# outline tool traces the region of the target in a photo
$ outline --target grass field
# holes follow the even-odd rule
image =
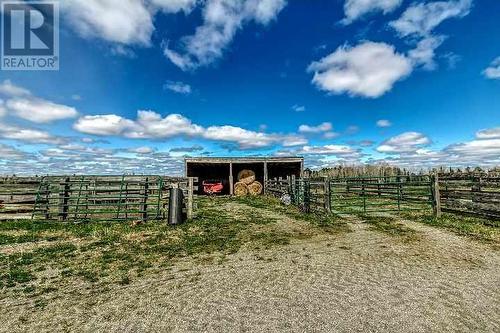
[[[211,304],[204,296],[210,283],[208,279],[217,270],[230,288],[219,295],[218,305],[225,307],[226,298],[246,290],[246,284],[269,291],[268,280],[263,280],[261,285],[254,285],[261,275],[271,274],[279,285],[296,274],[306,274],[309,286],[298,286],[296,291],[312,296],[316,291],[308,289],[327,276],[331,276],[324,286],[332,296],[339,297],[338,292],[346,290],[346,282],[361,301],[363,292],[368,297],[379,288],[366,290],[374,277],[388,278],[383,269],[399,269],[400,278],[411,279],[405,272],[415,271],[416,276],[436,273],[433,268],[438,265],[452,277],[447,287],[467,296],[470,291],[466,280],[476,274],[491,274],[481,292],[488,292],[486,284],[500,282],[499,268],[500,230],[498,222],[472,218],[464,218],[446,214],[439,220],[426,213],[407,213],[401,216],[388,215],[350,216],[340,217],[302,213],[293,207],[284,206],[274,199],[259,197],[241,198],[203,198],[198,203],[197,217],[184,225],[172,227],[162,223],[133,224],[107,223],[91,223],[83,224],[16,221],[0,223],[0,318],[7,323],[0,331],[52,330],[56,319],[65,322],[67,330],[98,331],[119,331],[123,323],[119,319],[109,320],[109,326],[80,328],[82,317],[74,318],[72,314],[62,319],[55,314],[71,309],[82,308],[100,316],[109,310],[90,299],[121,302],[114,305],[119,308],[133,299],[123,299],[123,290],[133,297],[147,303],[138,292],[146,284],[156,291],[158,280],[169,290],[184,290],[189,296],[193,288],[199,291],[198,297]],[[164,324],[149,323],[151,329],[169,329],[191,330],[167,320]],[[483,323],[487,329],[500,324],[498,316]],[[284,305],[296,296],[294,290],[289,290],[283,299]],[[234,280],[240,274],[252,274],[244,280]],[[147,292],[153,303],[163,301]],[[500,307],[498,300],[492,299],[492,309]],[[349,271],[352,277],[343,277],[343,270]],[[243,265],[245,272],[238,272],[237,265]],[[442,252],[455,251],[454,258]],[[176,291],[163,298],[171,300]],[[358,287],[368,284],[360,290],[350,283],[356,283]],[[192,306],[194,299],[183,300]],[[485,297],[499,294],[498,289]],[[338,270],[330,271],[331,266],[338,266]],[[351,300],[350,306],[355,306],[357,301]],[[316,257],[320,262],[310,263]],[[172,311],[168,305],[164,311]],[[469,303],[463,305],[466,311]]]
[[[70,280],[80,279],[92,283],[117,283],[124,284],[145,274],[168,268],[177,258],[217,254],[219,259],[225,255],[237,252],[242,246],[257,248],[268,248],[272,246],[288,244],[292,238],[307,238],[321,232],[338,232],[348,230],[347,224],[331,218],[318,219],[312,215],[305,215],[290,207],[280,207],[278,202],[271,199],[267,201],[260,199],[241,199],[240,202],[246,202],[254,206],[269,205],[294,217],[311,223],[308,231],[296,234],[282,231],[276,228],[276,218],[252,212],[220,211],[216,206],[229,202],[229,199],[208,199],[199,201],[198,217],[186,224],[174,228],[164,223],[131,224],[127,223],[93,223],[79,224],[52,222],[20,221],[4,222],[0,224],[0,288],[15,293],[22,292],[33,297],[56,290]]]

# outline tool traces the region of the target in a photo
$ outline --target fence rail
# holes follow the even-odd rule
[[[436,209],[436,195],[434,187],[433,178],[429,176],[402,176],[400,177],[359,177],[330,179],[326,178],[317,178],[297,179],[290,177],[283,179],[271,179],[266,184],[266,193],[279,197],[286,195],[290,196],[290,202],[307,211],[325,211],[329,213],[343,214],[379,212]]]
[[[271,179],[266,184],[266,193],[280,197],[286,194],[291,196],[291,202],[307,210],[322,210],[339,214],[350,213],[362,213],[392,211],[426,210],[432,207],[435,215],[439,216],[442,211],[466,214],[496,219],[500,219],[500,177],[461,175],[420,175],[418,176],[363,177],[327,178],[316,178],[296,179],[289,177],[285,179]]]
[[[76,221],[87,220],[115,220],[119,221],[138,220],[144,221],[165,219],[169,200],[169,188],[178,187],[182,189],[185,195],[185,209],[187,217],[192,218],[194,211],[194,193],[196,189],[197,179],[155,176],[72,176],[70,177],[6,178],[0,180],[0,219],[27,218],[53,220],[72,220]]]
[[[461,176],[454,175],[450,176],[443,175],[439,177],[439,185],[441,197],[441,203],[443,211],[469,214],[498,219],[500,218],[500,178],[496,177],[463,175]]]

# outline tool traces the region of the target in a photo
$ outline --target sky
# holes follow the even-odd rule
[[[183,157],[191,156],[304,156],[308,168],[318,169],[342,164],[387,163],[413,169],[447,166],[460,167],[472,166],[493,167],[500,162],[500,0],[450,0],[446,1],[390,0],[60,0],[60,62],[58,71],[0,71],[0,174],[113,174],[132,173],[177,175],[183,173]]]

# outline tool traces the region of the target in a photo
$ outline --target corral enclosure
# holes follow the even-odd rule
[[[238,173],[243,170],[250,170],[255,172],[256,180],[264,185],[269,179],[278,178],[285,178],[290,176],[294,176],[298,178],[302,177],[303,173],[304,159],[301,157],[284,157],[276,158],[268,157],[264,158],[256,157],[243,157],[239,158],[187,158],[185,161],[185,177],[197,177],[200,185],[207,180],[220,180],[225,185],[222,194],[232,195],[237,178]],[[199,186],[198,194],[203,194],[203,187]]]
[[[196,179],[158,176],[157,175],[143,176],[124,175],[120,176],[81,176],[6,177],[0,179],[0,219],[23,219],[32,218],[50,220],[70,220],[79,221],[102,220],[109,221],[114,220],[119,221],[140,220],[144,221],[165,219],[169,201],[169,190],[173,187],[179,188],[184,192],[185,210],[188,219],[193,213],[193,193],[196,188]]]

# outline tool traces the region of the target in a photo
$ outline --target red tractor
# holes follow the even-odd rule
[[[220,180],[204,180],[202,183],[204,193],[209,194],[207,195],[221,194],[224,188],[223,182]]]

